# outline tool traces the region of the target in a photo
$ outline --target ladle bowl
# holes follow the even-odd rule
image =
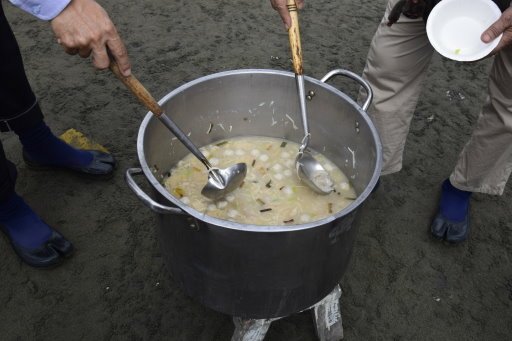
[[[202,195],[213,200],[220,199],[240,186],[245,178],[247,171],[247,165],[244,163],[238,163],[236,164],[224,169],[214,168],[213,167],[208,169],[208,182],[203,188],[201,192]]]
[[[316,192],[320,194],[327,194],[333,191],[334,184],[331,178],[327,172],[324,168],[310,153],[306,152],[299,152],[296,158],[296,169],[298,177],[312,189]]]

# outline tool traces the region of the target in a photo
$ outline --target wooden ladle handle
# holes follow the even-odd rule
[[[302,50],[301,46],[299,25],[298,14],[298,9],[295,0],[287,0],[287,7],[291,17],[292,24],[288,31],[293,63],[293,69],[296,74],[301,75],[304,73],[302,63]]]
[[[135,76],[131,75],[127,77],[122,74],[116,62],[112,60],[111,61],[109,68],[138,99],[141,103],[145,105],[148,110],[158,117],[162,116],[163,110],[158,103],[145,87],[139,82]]]

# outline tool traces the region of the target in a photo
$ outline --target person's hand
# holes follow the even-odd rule
[[[287,6],[287,0],[270,0],[272,7],[278,12],[281,17],[287,31],[291,26],[291,18],[288,10],[286,4]],[[304,6],[304,0],[295,0],[298,9],[302,9]]]
[[[506,46],[512,44],[512,6],[502,13],[501,17],[493,24],[482,34],[481,39],[483,42],[488,43],[495,39],[502,33],[504,34],[497,46],[491,54],[494,54],[499,51]]]
[[[126,48],[115,27],[105,10],[97,3],[93,0],[72,0],[66,8],[56,17],[50,22],[58,43],[70,54],[79,54],[81,57],[86,58],[92,55],[92,61],[94,66],[99,69],[105,69],[109,67],[110,62],[110,58],[109,54],[114,58],[124,76],[129,76],[131,73],[131,65],[128,57]]]

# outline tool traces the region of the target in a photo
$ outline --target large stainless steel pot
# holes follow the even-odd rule
[[[159,222],[157,231],[163,257],[174,278],[188,294],[210,308],[230,315],[248,318],[268,318],[285,316],[306,309],[326,296],[340,281],[349,261],[357,228],[353,222],[363,203],[377,182],[381,168],[381,145],[376,131],[365,111],[371,102],[372,92],[367,83],[358,76],[346,70],[333,70],[320,81],[306,76],[306,91],[313,91],[314,95],[307,105],[310,114],[311,148],[323,153],[338,165],[351,180],[359,196],[354,202],[343,210],[317,222],[291,226],[261,226],[240,224],[207,216],[184,204],[165,189],[161,183],[167,172],[182,158],[189,153],[150,112],[140,125],[137,148],[141,168],[131,168],[126,173],[126,179],[129,186],[144,203],[158,214]],[[206,76],[181,86],[164,97],[159,102],[167,113],[190,137],[197,145],[205,145],[223,138],[252,135],[277,137],[300,142],[302,135],[294,74],[275,70],[235,70]],[[345,94],[324,82],[336,75],[348,76],[361,84],[369,95],[362,108]],[[135,183],[133,175],[144,174],[154,192],[149,196]]]

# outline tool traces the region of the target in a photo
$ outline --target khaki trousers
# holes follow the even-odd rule
[[[363,77],[370,83],[375,95],[373,103],[369,113],[380,135],[383,147],[383,164],[382,175],[398,172],[402,167],[403,150],[411,121],[420,94],[427,69],[434,51],[428,40],[423,19],[410,19],[402,15],[399,21],[390,27],[386,25],[388,15],[392,7],[398,0],[391,0],[388,4],[385,14],[373,38],[363,73]],[[501,195],[512,170],[512,46],[508,46],[494,57],[492,68],[489,75],[488,96],[482,108],[470,140],[466,144],[450,177],[451,184],[462,190]]]

